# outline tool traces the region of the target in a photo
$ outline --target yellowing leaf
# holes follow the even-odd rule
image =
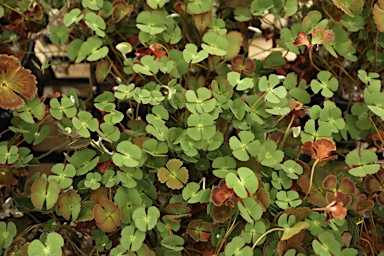
[[[167,187],[168,187],[172,189],[179,189],[183,188],[184,184],[186,184],[188,180],[188,172],[187,168],[183,167],[182,168],[183,162],[177,159],[172,159],[167,162],[166,166],[167,168],[162,167],[158,170],[157,177],[158,175],[158,180],[162,183],[166,183]]]
[[[36,83],[37,85],[36,77],[32,75],[30,70],[27,70],[22,67],[20,61],[15,57],[3,54],[1,54],[0,57],[0,107],[4,109],[9,109],[14,110],[24,105],[23,97],[27,99],[33,99],[37,92]]]
[[[374,21],[377,27],[380,32],[384,32],[384,0],[379,0],[374,6],[373,11],[373,15]]]

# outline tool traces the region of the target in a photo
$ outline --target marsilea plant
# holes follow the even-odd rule
[[[274,0],[233,1],[193,0],[178,1],[162,0],[133,1],[119,0],[80,0],[62,2],[30,2],[31,6],[40,6],[52,15],[45,31],[50,43],[66,49],[69,63],[92,63],[96,67],[90,80],[103,90],[96,95],[90,90],[87,98],[81,98],[76,88],[63,95],[37,97],[35,77],[12,56],[0,54],[0,107],[13,110],[13,118],[0,143],[0,184],[2,204],[0,228],[0,251],[6,255],[225,255],[287,255],[318,255],[323,256],[384,255],[384,169],[382,165],[384,141],[384,93],[382,88],[384,33],[384,1],[362,0],[328,1]],[[58,129],[66,147],[62,161],[55,163],[49,173],[28,174],[29,167],[38,164],[57,148],[38,156],[31,147],[44,141],[51,129]],[[249,51],[259,37],[272,44],[268,57],[261,61]],[[15,11],[27,21],[35,18],[27,16],[12,1],[0,1],[0,16],[7,17]],[[287,51],[296,56],[287,61]],[[3,32],[15,27],[3,26]]]

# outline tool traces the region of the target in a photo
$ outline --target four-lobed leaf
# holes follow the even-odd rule
[[[183,163],[183,162],[177,159],[172,159],[167,162],[166,167],[167,168],[164,167],[160,168],[157,173],[158,180],[162,183],[166,183],[167,187],[171,188],[172,189],[179,189],[183,188],[185,183],[187,183],[189,174],[188,175],[188,170],[186,167],[182,167]]]

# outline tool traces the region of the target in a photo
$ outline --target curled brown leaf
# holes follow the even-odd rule
[[[334,142],[326,138],[320,138],[314,142],[310,141],[306,141],[302,146],[302,150],[307,154],[311,156],[312,159],[317,159],[321,161],[326,160],[332,160],[337,159],[337,156],[333,156],[332,157],[331,152],[336,150],[336,146],[335,146]]]

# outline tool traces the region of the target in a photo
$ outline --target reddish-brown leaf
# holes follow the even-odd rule
[[[308,141],[303,144],[302,149],[304,152],[311,156],[312,159],[325,160],[330,160],[337,159],[337,156],[331,156],[331,152],[337,149],[334,143],[334,142],[326,138],[320,138],[313,143],[312,141]]]
[[[337,202],[337,204],[334,200],[331,204],[326,207],[327,213],[330,213],[331,217],[334,218],[341,219],[345,219],[345,218],[347,214],[347,208],[344,207],[343,202]]]
[[[310,47],[310,44],[307,38],[307,34],[304,32],[299,32],[296,39],[294,43],[295,46],[300,46],[304,45],[308,47]]]

